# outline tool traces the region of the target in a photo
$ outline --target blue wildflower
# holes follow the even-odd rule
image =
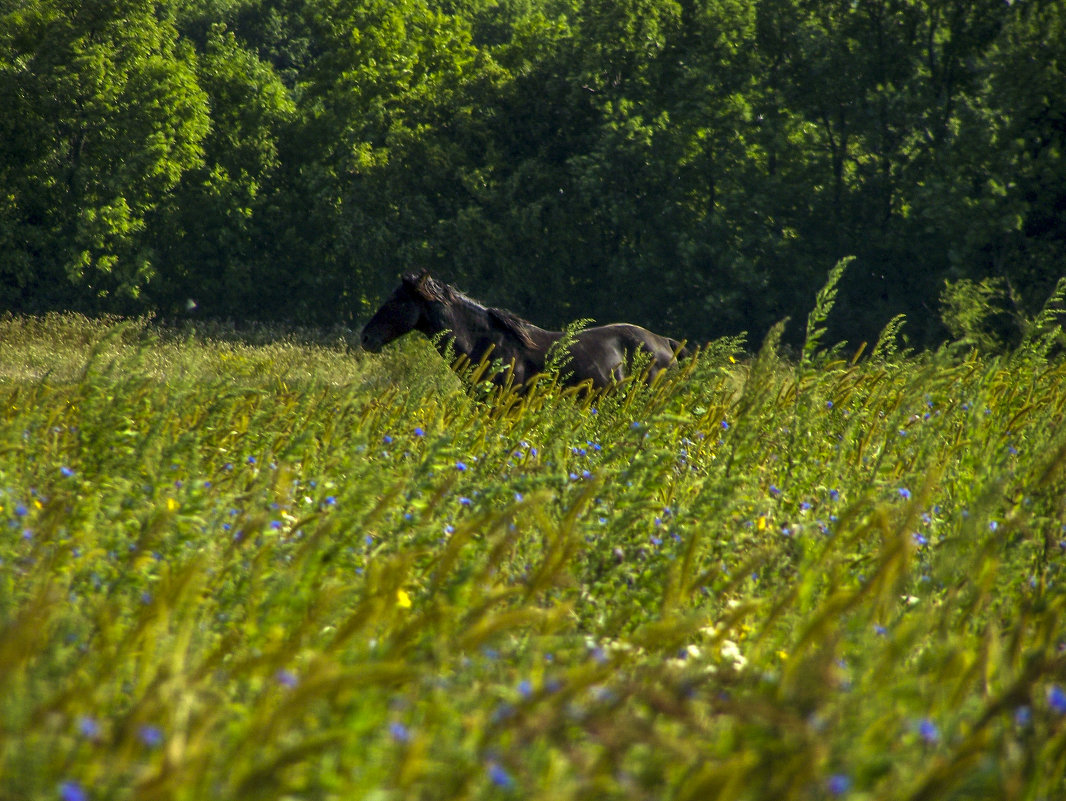
[[[414,435],[417,437],[425,437],[425,432],[422,427],[416,427],[414,430]]]
[[[769,494],[775,497],[781,496],[781,490],[775,485],[771,484],[769,488]]]
[[[21,503],[17,503],[14,509],[15,514],[19,517],[23,517],[28,514],[28,510],[26,506]]]
[[[292,688],[298,685],[298,678],[295,673],[287,669],[279,669],[275,675],[275,680],[283,686]]]
[[[247,463],[250,465],[255,465],[257,460],[255,456],[249,456],[247,459]]]
[[[459,471],[464,471],[467,469],[467,465],[461,461],[457,461],[455,464],[455,469]]]
[[[411,738],[411,734],[408,728],[402,723],[394,721],[389,724],[389,733],[393,740],[399,743],[408,743]]]
[[[827,781],[827,789],[830,794],[834,796],[838,796],[846,794],[850,790],[851,784],[851,778],[845,774],[833,774]]]
[[[146,724],[141,726],[138,732],[139,738],[144,745],[150,748],[155,748],[162,744],[164,738],[163,731],[158,727],[150,724]]]
[[[60,784],[58,790],[61,801],[88,801],[88,795],[78,782],[68,780]]]
[[[97,720],[89,716],[83,716],[78,719],[78,729],[81,735],[90,739],[96,739],[100,734],[100,727]]]
[[[723,430],[727,430],[731,427],[728,421],[723,419],[721,422],[721,427]]]
[[[388,435],[384,435],[382,439],[383,443],[383,444],[388,445],[392,443],[393,442],[393,438],[392,437]]]
[[[904,487],[898,488],[898,493],[899,497],[905,500],[909,500],[911,497],[911,493],[909,489]]]
[[[1066,714],[1066,691],[1060,686],[1056,684],[1049,688],[1047,696],[1049,707],[1058,714]]]
[[[490,780],[494,785],[503,789],[511,789],[514,785],[514,780],[506,770],[496,762],[491,762],[488,766],[488,772]]]
[[[461,506],[468,507],[472,506],[472,500],[468,497],[459,497],[459,503]]]
[[[1029,725],[1032,717],[1031,712],[1031,708],[1026,705],[1016,708],[1014,715],[1014,723],[1020,727],[1025,727]]]
[[[878,636],[883,636],[881,637],[887,636],[887,631],[886,627],[879,625],[875,624],[874,628],[875,632]]]
[[[75,471],[67,466],[60,466],[60,472],[63,477],[70,477],[74,475]]]
[[[518,685],[518,693],[524,698],[530,698],[533,693],[533,688],[531,682],[528,680],[521,680]]]
[[[488,764],[488,780],[493,784],[505,790],[510,789],[515,786],[515,780],[511,778],[511,774],[502,768],[498,763],[493,762]]]
[[[927,718],[920,721],[918,725],[918,732],[921,737],[926,743],[931,745],[937,743],[940,738],[940,732],[934,722]]]
[[[919,547],[923,547],[928,544],[928,540],[925,536],[915,531],[912,535],[913,540]]]

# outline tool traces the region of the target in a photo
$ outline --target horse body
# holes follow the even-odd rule
[[[400,285],[366,324],[361,335],[363,348],[374,353],[388,343],[412,330],[417,330],[434,340],[443,355],[449,344],[440,334],[446,331],[453,348],[476,364],[487,354],[513,371],[514,385],[521,386],[545,369],[549,350],[564,337],[563,332],[544,330],[504,310],[486,307],[424,273],[404,275]],[[589,381],[595,388],[604,388],[624,379],[637,353],[643,351],[650,355],[650,374],[654,375],[674,362],[678,355],[688,355],[681,343],[628,323],[616,323],[581,330],[574,334],[568,348],[567,383],[576,385]],[[506,379],[506,370],[493,378],[500,384]]]

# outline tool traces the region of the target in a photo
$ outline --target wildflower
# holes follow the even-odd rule
[[[1053,685],[1048,691],[1047,697],[1050,708],[1059,714],[1066,715],[1066,691],[1060,685]]]
[[[416,427],[414,430],[414,435],[417,437],[424,437],[425,433],[424,429],[420,427]]]
[[[393,442],[393,438],[392,437],[388,435],[384,435],[382,439],[383,444],[388,445],[392,443]]]
[[[275,675],[275,680],[283,686],[291,688],[297,686],[298,682],[298,677],[292,671],[285,669],[279,669]]]
[[[771,484],[769,488],[769,494],[775,497],[779,497],[781,494],[781,490],[775,485]]]
[[[66,466],[60,466],[60,472],[63,477],[72,477],[75,471],[70,468]]]
[[[827,400],[826,405],[826,409],[828,410],[832,410],[834,406],[833,401],[831,400]]]
[[[835,489],[831,489],[829,492],[829,500],[836,502],[839,498],[839,491]]]
[[[937,725],[927,718],[920,721],[918,725],[918,732],[922,739],[928,744],[932,745],[937,743],[941,737]]]
[[[887,636],[887,629],[883,626],[879,625],[875,625],[874,627],[875,633],[879,636],[883,636],[881,637]]]
[[[491,762],[488,766],[488,770],[490,781],[495,785],[503,789],[511,789],[514,785],[514,780],[506,770],[496,762]]]
[[[996,531],[998,528],[998,521],[994,520],[993,520],[989,522],[989,529],[992,531]]]
[[[275,530],[281,529],[283,525],[280,520],[271,521],[270,527]]]
[[[61,801],[88,801],[88,795],[78,782],[68,780],[61,783],[58,789]]]
[[[412,605],[411,599],[408,593],[402,589],[398,589],[396,595],[396,602],[398,607],[404,609],[409,609]]]
[[[521,696],[528,699],[532,696],[533,692],[532,683],[528,680],[521,680],[518,685],[518,691]]]
[[[250,465],[255,465],[257,461],[255,456],[249,456],[247,459],[247,463]]]
[[[926,546],[928,543],[928,539],[924,536],[917,532],[912,533],[912,537],[917,546],[922,547]]]
[[[517,502],[521,502],[523,501],[523,497],[522,493],[518,492],[514,492],[514,500]]]
[[[759,531],[764,531],[767,527],[767,520],[765,516],[758,516],[756,523],[756,529]]]
[[[455,463],[455,469],[461,472],[466,470],[467,468],[466,464],[460,460]]]
[[[468,507],[472,506],[472,500],[468,497],[460,497],[459,502],[461,506]]]
[[[28,514],[28,510],[26,506],[21,503],[17,503],[14,509],[16,516],[23,517]]]
[[[83,716],[78,719],[78,729],[81,735],[89,739],[96,739],[100,734],[100,727],[97,720],[89,716]]]
[[[399,743],[408,743],[411,739],[411,735],[409,729],[402,723],[394,721],[389,724],[389,733],[393,740]]]
[[[162,730],[158,727],[150,724],[146,724],[141,726],[138,732],[139,738],[144,745],[149,748],[155,748],[162,744],[164,737]]]
[[[721,427],[723,430],[727,430],[731,427],[728,421],[723,419],[721,422]]]
[[[810,503],[806,501],[802,501],[800,505],[800,511],[809,511],[812,507]]]
[[[851,778],[845,774],[835,774],[830,776],[827,782],[827,789],[830,794],[834,796],[838,796],[846,794],[850,790],[851,784]]]
[[[660,546],[662,543],[662,539],[658,537],[652,536],[650,539],[651,543],[655,546]]]
[[[908,500],[911,498],[911,493],[909,489],[904,487],[898,488],[898,494],[901,499]]]
[[[1029,725],[1031,721],[1031,708],[1026,705],[1016,708],[1014,715],[1014,723],[1020,727],[1025,727]]]
[[[337,502],[335,496],[331,495],[325,498],[325,504],[328,506],[334,506]]]

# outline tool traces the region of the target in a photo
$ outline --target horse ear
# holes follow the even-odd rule
[[[431,280],[428,269],[424,269],[419,273],[411,273],[405,274],[402,278],[403,283],[413,290],[421,294],[425,294],[426,283]]]

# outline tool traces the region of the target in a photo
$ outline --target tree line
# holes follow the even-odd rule
[[[838,338],[869,339],[901,312],[910,342],[929,346],[947,335],[969,297],[998,310],[996,337],[1039,306],[1066,269],[1066,5],[1056,0],[200,0],[0,0],[0,307],[26,313],[52,309],[289,321],[308,324],[359,323],[403,272],[424,267],[491,303],[557,328],[576,318],[632,321],[693,341],[747,330],[756,339],[782,317],[792,317],[795,338],[831,266],[852,255],[829,326]]]

